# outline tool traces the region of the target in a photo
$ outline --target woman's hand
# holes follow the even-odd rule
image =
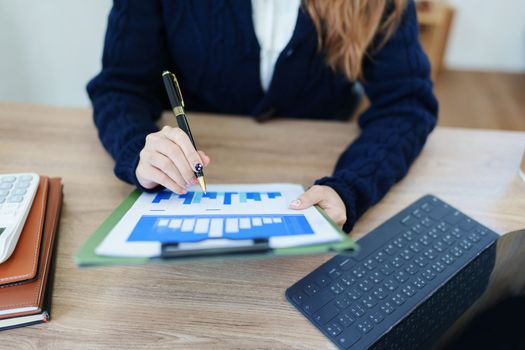
[[[187,188],[197,183],[197,180],[194,174],[195,167],[200,164],[207,167],[211,159],[202,151],[196,151],[187,134],[179,128],[164,126],[161,131],[149,134],[146,138],[146,142],[144,147],[140,154],[140,158],[135,172],[139,183],[146,189],[151,189],[159,185],[161,185],[174,192],[180,194],[185,193]]]
[[[289,207],[292,209],[305,209],[311,206],[316,205],[322,208],[331,219],[338,225],[342,227],[346,221],[346,208],[344,203],[336,191],[328,186],[318,185],[314,185],[305,192],[297,199],[291,202]]]

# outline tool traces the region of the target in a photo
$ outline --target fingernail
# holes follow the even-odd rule
[[[291,201],[290,206],[297,207],[299,207],[301,205],[301,201],[298,199]]]
[[[200,163],[196,163],[194,166],[195,171],[197,172],[201,172],[203,168],[203,165]]]

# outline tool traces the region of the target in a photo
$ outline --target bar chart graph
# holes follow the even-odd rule
[[[184,205],[199,204],[203,202],[216,203],[220,205],[231,205],[252,202],[262,202],[270,200],[274,200],[283,196],[280,192],[206,192],[208,193],[190,191],[184,194],[176,194],[170,191],[161,191],[152,199],[152,204],[162,204],[163,201],[172,201],[175,199],[180,199]]]
[[[275,236],[298,235],[315,234],[304,215],[266,215],[152,215],[142,216],[128,238],[128,241],[156,241],[164,243],[183,242],[195,242],[213,238],[242,239],[269,238]]]

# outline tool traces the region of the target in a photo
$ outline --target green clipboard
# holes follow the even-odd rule
[[[242,254],[238,255],[201,257],[195,258],[174,258],[170,259],[152,258],[120,257],[100,256],[95,254],[95,248],[102,242],[112,229],[132,206],[142,193],[137,190],[133,190],[128,196],[93,233],[80,248],[74,256],[74,259],[77,265],[82,267],[93,266],[119,265],[143,264],[148,263],[183,262],[207,260],[219,260],[241,258],[247,258],[247,256]],[[358,249],[358,245],[330,219],[323,210],[317,207],[321,213],[341,235],[342,240],[335,243],[328,243],[286,248],[276,248],[268,252],[255,255],[249,254],[250,258],[287,256],[317,254],[332,252],[351,254]]]

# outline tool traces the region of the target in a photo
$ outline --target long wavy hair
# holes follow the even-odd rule
[[[362,79],[362,70],[364,57],[370,50],[377,49],[383,45],[394,32],[404,12],[407,0],[304,0],[304,5],[316,28],[317,32],[319,49],[325,53],[327,64],[335,71],[343,73],[350,80]],[[370,47],[377,34],[381,35],[382,39],[376,47]]]

